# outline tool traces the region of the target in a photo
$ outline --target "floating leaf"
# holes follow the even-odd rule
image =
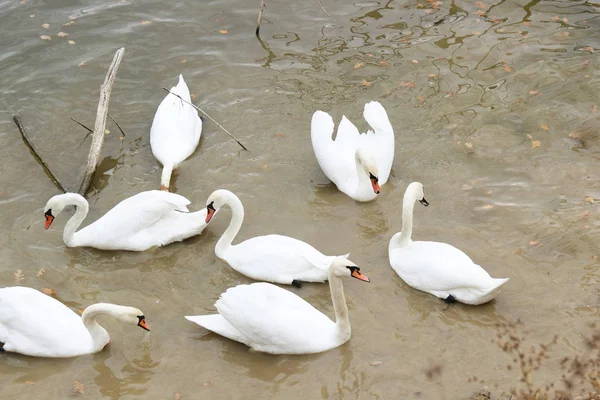
[[[70,34],[60,31],[62,32],[58,32],[57,35],[57,36],[62,38],[67,36]]]
[[[532,147],[530,148],[535,149],[537,146],[538,148],[541,144],[542,143],[538,140],[533,140],[532,143]]]
[[[480,1],[477,1],[475,4],[476,7],[478,8],[485,9],[486,7],[484,3]]]
[[[554,16],[552,19],[552,21],[558,21],[560,19],[559,16]]]
[[[84,394],[85,392],[85,386],[81,381],[77,380],[74,383],[73,388],[73,392],[77,394]]]
[[[473,147],[473,144],[470,142],[465,142],[465,146],[470,149],[474,148]]]
[[[509,73],[513,71],[512,67],[507,64],[504,64],[503,67],[504,71],[508,72]]]
[[[69,40],[68,43],[72,45],[76,44],[76,42],[72,40]]]
[[[487,204],[482,207],[485,209],[490,209],[494,208],[494,206],[490,204]]]
[[[45,40],[51,40],[51,37],[47,35],[42,35],[41,34],[40,39]]]
[[[153,22],[148,20],[145,20],[141,21],[141,24],[143,25],[147,25],[152,23]]]
[[[280,133],[278,133],[273,136],[275,137],[283,137],[284,135]]]
[[[174,396],[174,400],[181,400],[182,397],[180,393],[176,392]]]
[[[30,380],[23,382],[28,385],[32,385],[36,382],[32,381],[28,381]]]
[[[415,85],[414,81],[401,81],[399,84],[400,88],[401,87],[413,88],[416,87],[416,83]]]
[[[429,73],[431,74],[428,74],[428,78],[433,79],[437,78],[437,75],[433,73]]]
[[[22,270],[21,269],[17,269],[19,270],[15,271],[14,276],[16,283],[19,284],[24,278],[24,274]]]
[[[539,245],[540,244],[539,241],[535,240],[533,240],[529,242],[529,245],[533,247],[535,247]]]
[[[354,69],[358,69],[362,67],[364,67],[365,64],[363,62],[359,62],[354,65]]]
[[[473,13],[473,14],[481,16],[485,16],[486,13],[483,11],[479,10]]]
[[[363,85],[367,87],[371,85],[373,83],[366,81],[368,80],[364,79],[361,81]]]
[[[590,196],[586,196],[585,198],[585,202],[586,201],[593,204],[595,201],[595,199],[594,198]]]
[[[529,91],[530,96],[531,95],[535,95],[534,96],[540,95],[540,93],[537,89],[533,89]]]
[[[589,46],[586,47],[582,50],[587,51],[588,51],[592,53],[594,53],[595,49],[593,47]]]
[[[43,268],[40,268],[36,274],[37,277],[41,277],[44,273],[45,272],[45,268],[41,267]]]
[[[548,131],[549,129],[548,125],[543,123],[541,125],[541,129],[545,130],[543,131]]]
[[[379,60],[379,64],[382,66],[389,66],[389,62],[384,60],[380,61]]]
[[[220,32],[218,33],[224,34],[228,34],[228,30],[224,29],[222,29],[218,31]]]
[[[79,63],[78,66],[78,67],[82,67],[82,66],[86,65],[86,61],[83,61]]]
[[[192,100],[196,100],[196,96],[195,93],[193,93],[190,95],[191,99]]]
[[[411,60],[411,62],[415,64],[419,64],[419,61],[417,60]]]
[[[561,20],[565,23],[567,23],[568,22],[568,18],[565,17]]]
[[[55,295],[56,293],[57,292],[53,289],[49,288],[42,288],[40,291],[45,294],[48,295]]]
[[[64,24],[62,25],[64,26],[70,26],[74,24],[75,22],[72,20]]]
[[[47,23],[45,23],[41,25],[42,28],[47,29],[49,28],[49,24]]]
[[[35,14],[31,14],[30,17],[30,18],[34,18],[35,16]]]
[[[378,366],[383,364],[383,362],[381,361],[375,361],[368,363],[372,366]]]

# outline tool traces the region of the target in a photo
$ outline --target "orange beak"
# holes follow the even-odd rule
[[[54,219],[54,216],[50,215],[46,215],[45,227],[46,231],[50,226],[52,223]]]
[[[380,192],[380,187],[376,178],[370,178],[373,190],[376,194],[379,194]]]
[[[144,329],[148,331],[150,331],[151,330],[149,326],[146,322],[144,318],[143,318],[139,321],[138,326],[139,326]]]
[[[207,214],[205,222],[206,223],[208,224],[211,220],[214,215],[214,214],[216,211],[214,208],[209,205],[208,207],[207,205]]]
[[[361,273],[358,269],[356,269],[352,271],[351,276],[362,281],[369,282],[370,282],[370,279],[366,276]]]

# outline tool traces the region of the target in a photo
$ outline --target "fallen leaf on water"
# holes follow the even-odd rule
[[[583,215],[587,218],[588,217],[592,214],[591,213],[589,210],[586,210]]]
[[[30,17],[30,18],[34,18],[35,16],[35,14],[31,14]]]
[[[465,142],[465,146],[470,149],[474,148],[473,147],[473,144],[470,142]]]
[[[282,137],[285,135],[278,133],[273,136],[277,137]]]
[[[57,292],[53,289],[49,288],[42,288],[40,291],[45,294],[48,295],[55,295],[56,293]]]
[[[515,252],[515,254],[522,254],[523,251],[521,249],[517,249]]]
[[[419,64],[419,61],[417,60],[411,60],[411,62],[415,64]]]
[[[587,51],[588,51],[592,53],[594,53],[594,51],[595,51],[593,47],[589,46],[586,47],[582,50]]]
[[[42,28],[47,29],[49,28],[49,24],[47,23],[45,23],[41,25]]]
[[[147,25],[152,23],[152,21],[148,20],[145,20],[141,21],[142,26],[143,25]]]
[[[428,78],[433,79],[437,78],[437,75],[433,73],[429,73],[431,74],[428,74]]]
[[[193,92],[190,96],[191,100],[196,100],[196,96]]]
[[[70,26],[74,24],[75,22],[72,20],[64,24],[62,25],[64,26]]]
[[[69,40],[68,43],[72,45],[76,44],[77,43],[73,40]]]
[[[382,66],[389,66],[389,62],[384,60],[383,60],[378,63]]]
[[[484,3],[480,1],[477,1],[475,4],[476,7],[478,8],[485,9],[486,7]]]
[[[222,16],[218,18],[214,21],[218,23],[219,22],[223,21],[223,20],[226,18]]]
[[[586,201],[593,204],[595,201],[595,199],[594,198],[590,196],[586,196],[585,201]]]
[[[568,22],[568,18],[565,17],[561,20],[565,23],[567,23]]]
[[[62,38],[67,36],[70,34],[60,31],[62,32],[57,33],[57,36]]]
[[[24,279],[24,275],[22,270],[21,269],[17,269],[19,270],[15,271],[14,276],[16,283],[18,283]]]
[[[413,81],[401,81],[399,84],[400,88],[401,87],[413,88],[417,86],[416,85]]]
[[[82,66],[86,65],[86,61],[83,61],[79,63],[78,66],[78,67],[82,67]]]
[[[584,225],[584,228],[587,229],[591,228],[591,226],[589,225]]]
[[[421,96],[420,95],[417,99],[421,102],[424,102],[424,98]]]
[[[74,383],[73,388],[73,392],[75,393],[84,394],[85,392],[85,386],[81,381],[77,380]]]
[[[533,138],[530,134],[527,134],[527,138],[530,140],[534,139]]]
[[[269,167],[269,165],[267,164],[265,164],[261,167],[264,169],[268,169]]]
[[[383,364],[383,362],[381,361],[374,361],[369,363],[371,364],[369,365],[374,366],[378,366]]]
[[[556,33],[553,37],[557,39],[564,39],[569,37],[570,36],[570,32],[566,31],[565,32],[561,32],[557,34]]]
[[[362,82],[363,85],[368,87],[369,86],[371,85],[371,82],[369,82],[365,79],[363,79]]]
[[[213,385],[212,384],[212,382],[204,382],[200,385],[204,387],[205,387]]]
[[[532,95],[539,95],[540,93],[537,89],[533,89],[529,91],[529,94]]]
[[[509,73],[513,71],[512,67],[507,64],[504,64],[503,67],[504,71],[509,72]]]
[[[552,19],[552,21],[558,21],[559,20],[559,16],[554,16]]]
[[[592,113],[596,113],[598,111],[598,107],[596,105],[592,105],[591,107],[591,111]]]
[[[545,130],[543,131],[548,131],[549,129],[548,125],[543,123],[542,125],[541,123],[541,129]]]
[[[354,69],[356,69],[360,68],[364,66],[364,63],[363,62],[359,62],[354,65]]]
[[[484,193],[488,194],[488,195],[493,193],[494,192],[490,189],[491,190],[488,190]]]
[[[30,385],[34,384],[36,382],[30,381],[26,381],[23,383]]]
[[[436,11],[433,9],[427,9],[423,11],[425,12],[423,13],[428,14],[432,14]]]
[[[176,392],[174,396],[174,400],[180,400],[182,397],[180,393]]]
[[[485,16],[486,13],[483,11],[479,10],[473,13],[473,14],[481,16]]]
[[[218,33],[224,34],[228,34],[228,30],[224,29],[222,29],[218,31],[220,32]]]
[[[487,204],[482,207],[485,209],[490,209],[494,208],[494,206],[489,204]]]
[[[581,137],[581,133],[579,132],[572,132],[568,134],[568,137],[575,139],[580,139]]]
[[[45,40],[51,40],[51,37],[47,35],[42,35],[41,34],[40,39]]]
[[[531,148],[533,149],[540,146],[541,144],[541,142],[537,140],[533,140],[532,142],[532,146]]]
[[[533,240],[529,242],[529,245],[533,247],[535,247],[539,245],[539,241],[535,240]]]
[[[45,272],[45,268],[41,267],[43,268],[40,268],[36,274],[37,277],[41,277],[44,273]]]

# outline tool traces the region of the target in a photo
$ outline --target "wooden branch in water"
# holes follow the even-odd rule
[[[260,26],[261,26],[264,9],[266,8],[265,0],[261,0],[261,4],[258,17],[257,25],[255,33],[258,38],[259,36]]]
[[[205,115],[212,121],[217,125],[224,131],[241,146],[244,150],[248,151],[248,150],[239,140],[220,124],[204,111],[192,103],[182,98],[178,95],[177,94],[172,92],[168,89],[164,87],[162,89],[177,97],[183,101],[189,104],[199,111],[200,111]]]
[[[328,13],[321,0],[318,0],[319,3],[321,7],[328,17],[331,17],[329,13]]]
[[[21,134],[23,140],[34,157],[42,167],[45,173],[58,188],[64,193],[68,192],[67,191],[60,181],[56,177],[49,168],[47,164],[43,160],[31,141],[30,140],[22,123],[19,117],[15,115],[13,118],[13,120],[17,126]]]
[[[69,118],[73,121],[84,128],[90,133],[93,133],[93,130],[88,127],[82,123],[78,121],[73,118]],[[87,139],[87,136],[86,137]]]
[[[125,48],[123,47],[116,52],[112,62],[107,72],[104,82],[101,86],[100,95],[93,135],[90,149],[85,167],[84,177],[79,188],[78,193],[85,196],[90,187],[94,177],[103,143],[105,134],[106,120],[110,96],[118,68],[124,54]]]
[[[123,130],[114,118],[109,112],[108,115],[111,119],[116,125],[120,131],[122,135],[122,137],[124,137],[126,136]]]

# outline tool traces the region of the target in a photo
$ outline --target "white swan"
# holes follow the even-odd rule
[[[360,134],[356,126],[343,115],[337,131],[336,140],[331,140],[335,125],[330,115],[322,111],[316,111],[312,117],[311,130],[311,136],[314,153],[323,172],[341,191],[357,201],[370,201],[374,199],[389,177],[394,157],[394,132],[385,110],[379,102],[375,101],[365,104],[363,116],[374,131],[369,131],[365,134]]]
[[[187,207],[191,201],[178,194],[155,190],[138,193],[120,202],[103,216],[91,224],[76,232],[88,213],[89,205],[85,198],[75,193],[66,193],[52,197],[47,203],[44,210],[46,220],[45,229],[49,228],[56,216],[68,205],[75,205],[77,209],[75,214],[64,227],[63,240],[68,247],[86,246],[106,250],[120,250],[143,251],[155,246],[160,246],[179,241],[201,233],[206,226],[206,209],[190,213]]]
[[[482,267],[476,264],[462,251],[446,243],[423,241],[411,241],[414,203],[418,200],[427,207],[429,203],[424,199],[423,186],[420,182],[413,182],[407,188],[403,200],[402,231],[393,236],[389,244],[389,260],[392,267],[399,276],[410,286],[419,290],[430,293],[448,302],[458,301],[466,304],[479,305],[491,300],[501,291],[501,286],[510,279],[493,279]]]
[[[328,267],[336,256],[326,256],[305,242],[289,237],[274,234],[252,238],[236,245],[231,244],[241,227],[244,216],[243,206],[239,198],[228,190],[220,189],[212,193],[207,200],[207,209],[206,224],[210,221],[214,214],[224,205],[228,205],[232,211],[232,219],[227,229],[217,243],[215,249],[216,255],[225,261],[235,270],[253,279],[285,284],[293,284],[300,288],[300,281],[319,282],[327,281]]]
[[[160,189],[169,190],[172,171],[195,151],[200,139],[202,127],[202,121],[197,112],[192,106],[174,95],[169,93],[163,100],[156,111],[150,133],[150,141],[153,154],[163,166]],[[171,88],[171,92],[175,93],[188,102],[191,102],[190,92],[182,76],[180,74],[177,86]]]
[[[55,299],[31,288],[17,287],[0,288],[0,351],[15,352],[30,356],[45,357],[71,357],[99,352],[109,343],[110,338],[108,333],[96,321],[96,317],[103,315],[110,315],[123,322],[137,325],[146,330],[151,330],[146,322],[143,312],[136,308],[104,303],[97,303],[86,308],[80,317],[66,306]]]
[[[196,316],[186,316],[185,318],[215,333],[250,346],[253,350],[274,354],[306,354],[323,352],[342,345],[351,338],[351,330],[341,278],[350,276],[366,282],[371,282],[354,263],[342,257],[334,258],[328,269],[329,283],[335,316],[335,322],[297,295],[279,287],[268,283],[256,283],[248,285],[239,285],[225,291],[215,305],[219,314]]]

